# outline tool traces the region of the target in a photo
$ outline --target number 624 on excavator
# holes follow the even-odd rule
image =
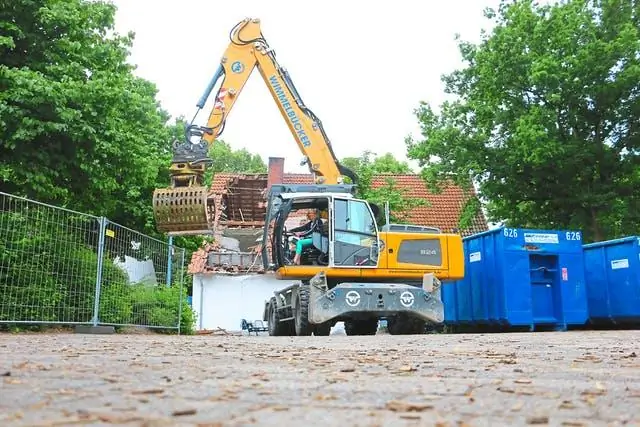
[[[302,153],[316,184],[300,185],[274,184],[269,193],[263,237],[262,259],[265,269],[275,270],[275,277],[289,284],[278,291],[265,304],[264,318],[269,321],[270,335],[326,335],[337,321],[344,321],[347,335],[375,333],[379,319],[387,319],[390,333],[418,333],[423,331],[426,323],[442,323],[444,316],[440,292],[441,280],[457,280],[465,276],[461,235],[440,233],[438,229],[400,224],[387,224],[380,230],[377,223],[380,211],[376,205],[356,197],[357,175],[338,161],[321,121],[303,102],[288,72],[278,64],[275,54],[264,37],[258,19],[244,19],[232,29],[229,44],[220,61],[220,66],[196,106],[202,109],[217,83],[221,79],[206,126],[191,124],[186,129],[185,141],[174,144],[170,188],[156,190],[154,194],[154,213],[158,230],[176,235],[212,233],[215,204],[203,182],[205,169],[211,161],[208,157],[208,149],[222,133],[228,116],[252,71],[257,68]],[[312,232],[309,248],[299,255],[301,264],[293,263],[285,221],[298,211],[327,212],[326,222]],[[344,184],[344,176],[351,179],[351,184]]]

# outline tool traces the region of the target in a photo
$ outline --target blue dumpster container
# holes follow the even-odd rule
[[[640,236],[630,236],[629,237],[584,245],[585,276],[587,289],[589,314],[590,321],[595,324],[614,324],[635,323],[640,321]]]
[[[456,282],[443,282],[441,289],[441,297],[443,302],[444,310],[444,324],[454,324],[458,321],[457,312],[457,307]]]
[[[455,282],[457,318],[449,322],[457,324],[484,324],[506,326],[528,326],[532,331],[537,326],[548,326],[558,329],[564,329],[569,325],[584,325],[588,319],[588,310],[582,251],[581,233],[577,231],[567,231],[507,228],[503,227],[464,238],[463,243],[465,255],[465,278]]]

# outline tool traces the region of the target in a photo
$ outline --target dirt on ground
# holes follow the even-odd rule
[[[640,331],[585,331],[506,334],[393,336],[387,335],[356,337],[181,336],[141,335],[0,334],[0,426],[105,425],[162,426],[316,425],[329,426],[486,426],[551,425],[557,426],[640,425]]]

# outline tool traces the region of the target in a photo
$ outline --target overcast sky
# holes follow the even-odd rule
[[[155,83],[159,90],[159,101],[174,116],[185,115],[189,120],[195,111],[195,105],[216,69],[229,40],[228,35],[233,26],[245,17],[260,18],[264,36],[274,49],[280,64],[288,70],[303,100],[322,121],[338,157],[355,156],[368,149],[379,154],[390,152],[401,160],[406,158],[404,139],[409,133],[417,135],[419,129],[413,111],[422,99],[438,106],[446,97],[440,76],[462,66],[454,37],[459,32],[464,40],[478,41],[481,28],[490,29],[490,23],[482,15],[483,8],[497,6],[500,0],[458,0],[436,1],[396,0],[392,2],[337,1],[331,0],[316,3],[285,0],[228,2],[199,0],[112,0],[118,7],[117,32],[135,31],[136,36],[130,61],[138,66],[137,74]],[[221,137],[235,148],[245,148],[261,155],[266,162],[269,156],[287,157],[285,169],[291,172],[304,172],[307,168],[298,166],[302,155],[257,70],[251,76],[228,119]],[[196,121],[204,125],[210,107],[210,102]]]

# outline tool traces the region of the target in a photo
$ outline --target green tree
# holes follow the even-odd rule
[[[214,142],[209,150],[209,156],[213,163],[209,166],[205,175],[205,180],[209,185],[214,175],[221,172],[263,173],[267,173],[267,166],[259,155],[250,153],[247,149],[243,148],[235,150],[230,146],[232,145],[221,139]]]
[[[151,194],[170,161],[171,130],[167,123],[169,117],[159,106],[155,98],[157,90],[152,83],[133,75],[134,67],[126,62],[133,39],[133,33],[124,36],[114,33],[115,6],[102,1],[13,0],[0,5],[0,190],[106,217],[139,230],[148,227],[152,212]]]
[[[385,202],[389,202],[390,218],[392,222],[402,222],[410,210],[418,206],[424,205],[425,201],[412,198],[406,194],[406,189],[397,186],[392,174],[402,174],[411,173],[411,169],[407,162],[396,160],[390,152],[380,156],[370,151],[365,151],[360,157],[347,157],[341,160],[342,164],[355,172],[359,179],[358,186],[359,196],[383,208]],[[388,175],[385,179],[386,184],[373,188],[373,177]]]
[[[422,102],[416,112],[423,137],[419,140],[407,139],[409,157],[419,160],[425,176],[432,184],[444,177],[452,177],[464,186],[472,177],[479,185],[481,193],[488,201],[488,213],[492,221],[505,220],[511,226],[584,229],[586,238],[599,240],[640,231],[640,156],[640,104],[638,86],[640,79],[640,16],[637,2],[630,0],[576,0],[540,6],[533,0],[502,2],[497,12],[488,8],[485,15],[497,24],[490,34],[484,33],[480,45],[459,41],[459,49],[467,67],[442,77],[448,94],[457,95],[457,100],[443,103],[440,113],[436,113],[428,103]]]

